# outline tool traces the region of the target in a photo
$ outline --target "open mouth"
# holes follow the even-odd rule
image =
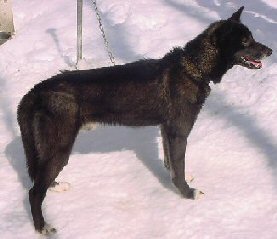
[[[250,69],[261,69],[262,67],[262,62],[258,60],[250,58],[249,56],[243,56],[241,57],[242,65]]]

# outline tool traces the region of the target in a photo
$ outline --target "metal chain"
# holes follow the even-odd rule
[[[102,34],[102,35],[106,49],[108,53],[108,55],[112,64],[115,65],[115,59],[112,52],[111,51],[109,45],[109,43],[106,36],[102,22],[102,21],[99,10],[98,9],[96,2],[96,0],[93,0],[92,2],[95,10],[97,19],[99,24],[99,28]]]

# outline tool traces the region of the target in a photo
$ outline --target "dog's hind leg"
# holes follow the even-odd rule
[[[163,145],[164,157],[164,165],[166,169],[170,170],[170,162],[169,145],[168,138],[165,130],[163,125],[160,126],[161,130],[161,133]]]
[[[45,223],[42,213],[41,206],[46,194],[48,188],[58,175],[68,160],[69,154],[70,153],[62,152],[61,153],[57,153],[54,157],[40,166],[35,179],[33,188],[29,192],[29,198],[31,206],[31,210],[34,222],[35,229],[43,234],[48,234],[56,232],[56,230]],[[66,150],[69,151],[71,150]]]
[[[34,181],[34,186],[29,192],[29,197],[34,224],[36,230],[43,234],[50,234],[55,232],[56,230],[45,223],[42,213],[41,207],[48,188],[54,181],[62,169],[67,163],[77,132],[76,124],[73,118],[67,115],[67,117],[59,115],[57,117],[45,112],[37,112],[35,118],[35,140],[39,156],[39,161]]]
[[[44,199],[46,195],[47,190],[51,184],[55,179],[66,164],[67,163],[70,151],[70,146],[66,148],[63,147],[62,151],[58,153],[52,158],[43,164],[39,166],[39,170],[37,171],[37,175],[35,179],[33,188],[29,192],[29,198],[31,206],[31,210],[34,222],[35,229],[43,234],[50,234],[56,232],[56,229],[52,228],[52,227],[45,223],[42,213],[41,207]]]

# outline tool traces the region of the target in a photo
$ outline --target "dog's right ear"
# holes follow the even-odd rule
[[[237,11],[232,14],[232,16],[227,20],[231,20],[235,21],[240,22],[240,18],[241,14],[244,9],[244,6],[243,6],[241,7],[237,10]]]

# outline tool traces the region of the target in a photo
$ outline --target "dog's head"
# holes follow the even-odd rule
[[[255,41],[249,29],[245,25],[241,23],[240,18],[242,12],[245,7],[241,7],[239,10],[234,13],[229,19],[221,21],[214,26],[214,30],[212,35],[214,42],[219,49],[221,55],[223,59],[230,67],[234,65],[240,65],[247,68],[252,69],[259,69],[263,66],[261,60],[266,57],[272,55],[272,50],[268,47],[260,43]]]

